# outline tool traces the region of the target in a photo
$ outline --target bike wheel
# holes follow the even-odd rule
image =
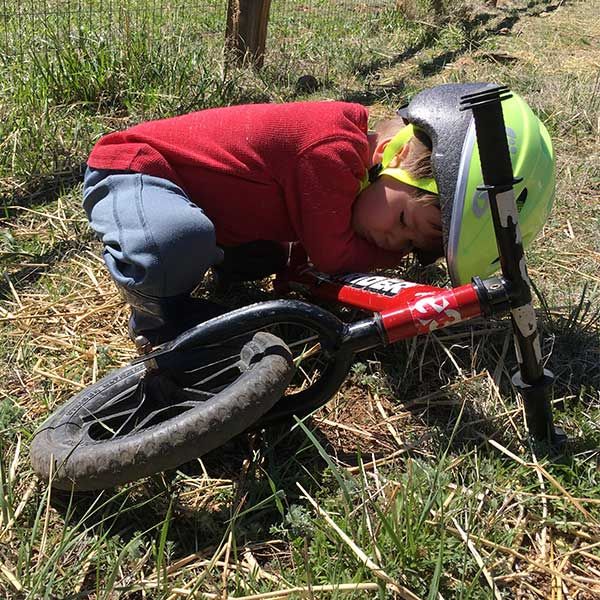
[[[295,367],[295,372],[283,396],[268,412],[259,419],[255,425],[263,426],[288,419],[293,416],[301,418],[327,403],[343,384],[354,361],[354,352],[343,348],[329,348],[322,333],[309,325],[300,325],[292,323],[277,323],[265,329],[285,341],[291,352]]]
[[[186,361],[192,361],[197,348],[219,347],[225,340],[246,339],[257,331],[268,331],[283,340],[291,351],[296,370],[294,376],[280,401],[254,424],[260,426],[289,418],[293,415],[303,417],[328,401],[339,388],[345,379],[354,359],[354,351],[345,344],[346,324],[329,312],[317,306],[296,300],[276,300],[254,304],[231,312],[191,329],[180,336],[172,343],[142,360],[155,360],[160,368],[169,367],[185,356]]]
[[[294,372],[290,351],[280,339],[266,332],[258,332],[249,340],[231,339],[203,351],[199,347],[187,358],[180,356],[175,368],[148,369],[148,364],[132,364],[112,373],[77,395],[53,414],[35,434],[31,447],[31,461],[35,471],[44,479],[50,479],[53,487],[83,491],[111,487],[178,466],[218,447],[246,429],[273,406],[284,392]]]

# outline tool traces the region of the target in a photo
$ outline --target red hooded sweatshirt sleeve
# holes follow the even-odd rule
[[[340,102],[305,102],[281,104],[246,105],[207,110],[158,121],[152,121],[103,137],[94,148],[88,160],[89,166],[97,169],[128,170],[169,179],[181,187],[192,201],[202,208],[215,225],[218,244],[236,245],[255,240],[300,241],[316,267],[324,272],[359,271],[396,265],[403,254],[386,251],[357,236],[351,228],[352,205],[369,164],[366,109],[360,105]]]

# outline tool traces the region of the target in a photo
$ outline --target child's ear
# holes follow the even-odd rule
[[[409,145],[405,144],[397,154],[393,157],[388,165],[391,168],[398,168],[407,156],[409,151]]]
[[[385,149],[389,143],[393,138],[391,137],[387,137],[379,141],[378,141],[373,157],[373,163],[376,164],[382,162],[383,156]],[[401,149],[392,159],[387,167],[395,168],[399,166],[406,156],[408,152],[408,142]]]
[[[378,140],[373,154],[373,164],[377,164],[382,162],[383,154],[385,149],[392,138],[386,137]]]

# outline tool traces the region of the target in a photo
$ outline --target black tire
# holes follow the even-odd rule
[[[260,332],[231,355],[232,347],[222,348],[222,357],[205,366],[198,366],[197,357],[193,367],[176,371],[168,369],[149,371],[145,364],[134,364],[115,371],[77,395],[48,418],[34,436],[30,451],[33,468],[45,480],[51,479],[52,487],[78,491],[101,489],[125,483],[178,466],[220,446],[249,427],[271,408],[283,394],[294,373],[290,351],[280,339],[266,332]]]
[[[250,428],[262,427],[291,419],[295,416],[301,418],[327,403],[344,382],[354,361],[354,352],[348,349],[328,350],[324,345],[325,341],[323,335],[308,324],[275,323],[271,326],[267,326],[264,330],[282,339],[290,350],[295,364],[295,373],[287,389],[279,401]],[[311,354],[309,346],[320,345],[319,350]],[[302,342],[309,339],[308,343]]]
[[[338,391],[346,379],[355,359],[354,351],[348,350],[339,350],[334,353],[323,352],[317,358],[320,364],[310,364],[304,367],[305,377],[310,383],[297,391],[296,380],[301,379],[298,367],[295,376],[285,393],[275,405],[253,425],[252,429],[282,422],[296,417],[301,418],[314,411],[328,402]]]

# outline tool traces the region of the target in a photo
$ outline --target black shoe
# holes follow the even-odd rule
[[[226,308],[211,301],[199,298],[193,298],[188,294],[161,298],[149,296],[130,289],[120,288],[122,295],[131,308],[131,315],[129,321],[129,334],[141,353],[145,353],[157,346],[173,339],[185,331],[198,324],[227,312]]]

